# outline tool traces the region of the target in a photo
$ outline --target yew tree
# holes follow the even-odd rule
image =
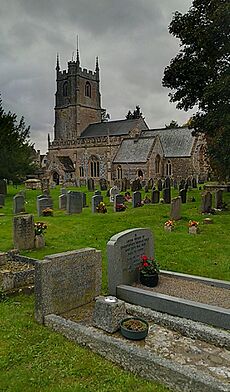
[[[18,123],[16,114],[10,112],[6,113],[3,108],[1,98],[0,101],[0,179],[4,179],[11,180],[16,183],[20,181],[26,174],[30,174],[34,172],[35,168],[33,161],[34,158],[33,153],[33,146],[30,142],[29,137],[29,127],[26,127],[23,116]]]
[[[189,123],[189,127],[194,129],[194,134],[204,133],[207,141],[207,152],[210,163],[219,180],[226,180],[230,178],[230,60],[230,0],[194,0],[191,7],[185,15],[176,11],[169,26],[169,33],[180,39],[180,51],[165,69],[162,84],[172,90],[169,95],[171,102],[176,102],[176,108],[187,111],[195,107],[196,112]]]

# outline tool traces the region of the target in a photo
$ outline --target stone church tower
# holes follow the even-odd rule
[[[96,66],[94,72],[80,67],[79,51],[77,51],[76,61],[72,61],[68,62],[68,70],[61,71],[60,69],[58,56],[57,55],[56,76],[57,88],[55,96],[55,114],[54,137],[54,141],[63,140],[73,140],[80,136],[82,132],[89,124],[96,123],[100,123],[102,118],[101,100],[99,86],[100,82],[99,77],[99,73],[98,58],[96,58]]]

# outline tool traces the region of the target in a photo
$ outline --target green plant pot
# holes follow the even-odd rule
[[[148,287],[153,287],[157,286],[159,280],[159,276],[158,273],[153,274],[149,275],[148,275],[141,273],[140,274],[140,283]]]
[[[123,319],[121,322],[120,328],[122,336],[123,336],[128,339],[133,340],[140,340],[144,339],[147,335],[149,326],[147,321],[138,317],[130,317]],[[130,321],[131,324],[133,320],[134,322],[134,326],[135,328],[137,327],[137,323],[139,322],[143,325],[143,329],[136,330],[136,329],[132,329],[127,328],[127,326],[123,325],[128,321]]]

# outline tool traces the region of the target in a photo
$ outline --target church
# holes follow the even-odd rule
[[[205,143],[202,137],[192,136],[192,131],[185,127],[171,129],[165,128],[159,129],[149,128],[141,114],[138,105],[133,113],[129,112],[125,119],[113,121],[108,121],[105,110],[101,108],[100,79],[100,74],[98,58],[96,58],[94,71],[81,68],[79,52],[77,49],[76,59],[68,62],[68,70],[61,70],[58,56],[56,67],[55,122],[54,127],[54,139],[51,141],[48,135],[48,154],[46,176],[52,183],[69,185],[74,184],[81,185],[85,184],[89,178],[93,178],[96,185],[102,179],[106,179],[111,185],[118,180],[127,179],[132,181],[138,177],[144,180],[164,178],[167,176],[179,180],[183,178],[193,177],[203,180],[207,178],[208,168],[205,162]]]

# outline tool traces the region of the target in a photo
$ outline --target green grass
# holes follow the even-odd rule
[[[170,205],[147,205],[141,208],[133,209],[130,204],[125,212],[114,213],[108,199],[103,191],[104,200],[108,207],[108,214],[92,214],[90,201],[92,193],[87,192],[87,201],[90,207],[84,209],[82,214],[68,216],[62,211],[58,211],[58,198],[60,189],[51,190],[54,201],[54,217],[38,218],[36,214],[36,196],[41,193],[37,191],[26,191],[26,211],[35,215],[35,221],[41,220],[47,222],[46,245],[45,249],[20,252],[25,255],[41,259],[46,255],[86,247],[94,247],[102,251],[103,261],[103,293],[107,293],[107,275],[106,244],[112,235],[126,229],[138,227],[148,228],[153,232],[155,245],[155,255],[162,269],[164,269],[219,279],[230,280],[230,270],[229,263],[230,253],[229,238],[230,216],[229,210],[213,215],[213,225],[203,225],[203,220],[206,216],[200,214],[200,193],[197,189],[189,192],[188,198],[195,197],[196,203],[189,202],[182,206],[182,220],[176,223],[175,231],[171,233],[164,232],[163,227],[164,223],[169,217]],[[14,392],[21,391],[126,391],[131,390],[140,392],[149,391],[167,392],[166,388],[155,383],[145,381],[121,370],[117,367],[86,349],[78,346],[59,335],[34,322],[34,296],[16,296],[0,303],[1,322],[0,327],[0,391]],[[13,248],[12,237],[12,197],[18,190],[10,186],[5,205],[0,211],[4,215],[0,217],[0,251],[6,251]],[[200,235],[189,235],[187,224],[191,218],[200,222]],[[224,192],[224,201],[230,205],[230,194]]]

